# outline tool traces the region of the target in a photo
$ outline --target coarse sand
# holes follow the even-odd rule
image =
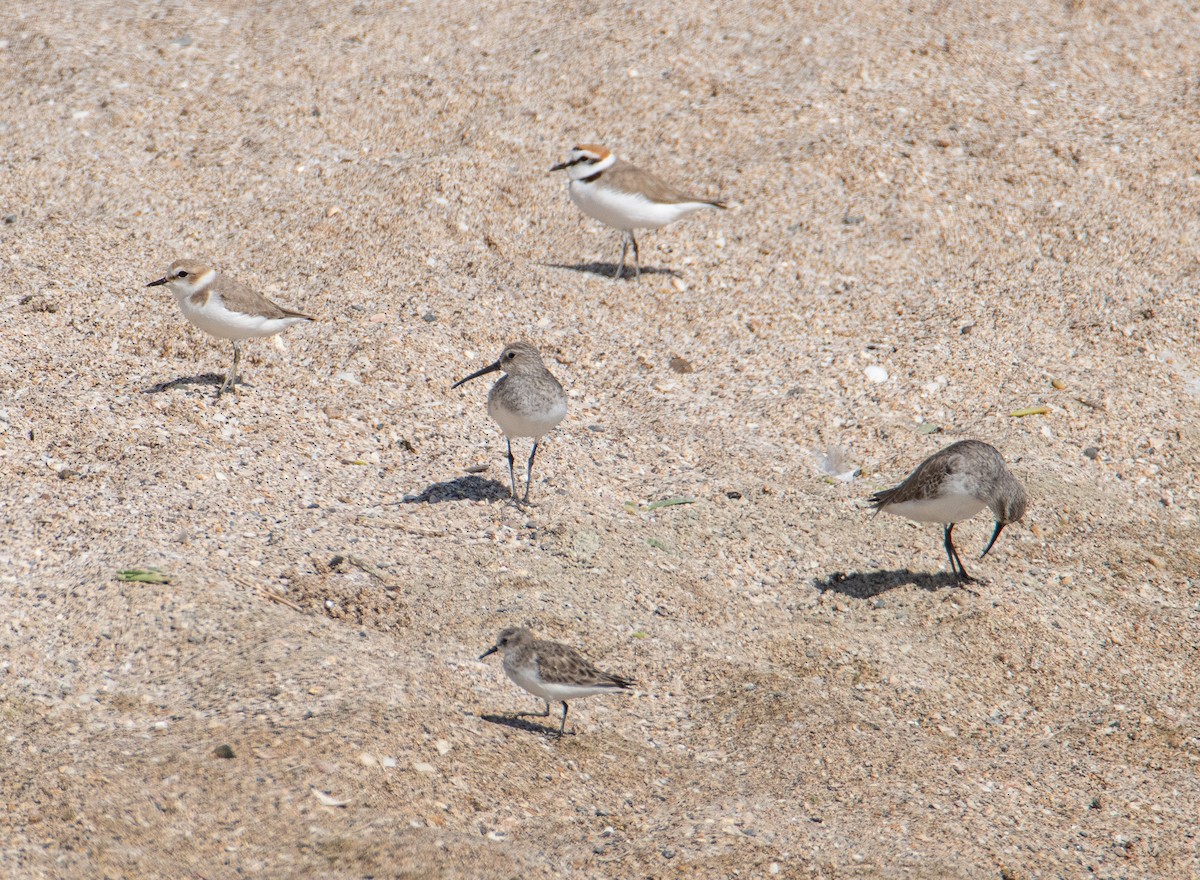
[[[1200,522],[1200,308],[1200,10],[1189,2],[1069,2],[552,3],[5,0],[0,18],[0,869],[5,878],[729,878],[1200,878]],[[1030,493],[1030,512],[978,560],[993,523],[983,514],[954,532],[979,595],[954,588],[937,527],[869,513],[864,501],[941,446],[970,436],[996,445]],[[641,236],[641,280],[611,280],[621,236],[580,214],[550,169],[577,143],[600,143],[676,185],[730,205]],[[540,448],[528,510],[509,504],[503,437],[485,413],[486,380],[449,388],[516,338],[533,342],[570,395],[570,413]],[[244,347],[239,393],[214,399],[230,348],[187,324],[169,293],[145,286],[179,256],[199,259],[319,321]],[[540,706],[480,655],[504,626],[525,625],[639,681],[637,691],[572,703],[569,737],[511,714]]]

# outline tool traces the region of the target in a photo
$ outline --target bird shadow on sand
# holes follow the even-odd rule
[[[456,501],[505,501],[510,499],[510,487],[495,480],[486,479],[476,475],[468,475],[451,480],[432,484],[419,494],[405,497],[402,502],[408,504],[428,503],[432,504]]]
[[[226,376],[216,373],[208,373],[189,377],[181,377],[168,381],[159,383],[145,389],[141,393],[153,394],[162,393],[180,387],[193,385],[198,386],[213,386],[218,387],[223,384]],[[242,386],[242,382],[238,379],[237,386]]]
[[[540,264],[549,268],[563,269],[613,278],[617,268],[617,263],[598,262],[576,263],[548,263],[544,262]],[[682,277],[680,272],[667,268],[642,266],[639,272],[644,275],[665,275],[673,277]],[[633,268],[627,265],[622,274],[621,278],[625,280],[634,280]]]
[[[510,715],[482,714],[478,716],[484,721],[522,731],[547,735],[558,739],[558,725],[550,726],[534,722],[524,718]],[[570,736],[574,734],[574,730],[568,729],[565,735]]]
[[[947,587],[955,587],[959,584],[950,572],[931,573],[925,572],[914,572],[908,569],[898,569],[867,572],[835,572],[822,579],[815,579],[813,585],[821,593],[833,591],[855,599],[869,599],[891,590],[910,585],[932,592]]]

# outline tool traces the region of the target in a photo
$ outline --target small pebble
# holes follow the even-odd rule
[[[213,750],[213,754],[216,758],[225,759],[231,759],[235,757],[234,749],[228,744],[223,744],[218,746]]]

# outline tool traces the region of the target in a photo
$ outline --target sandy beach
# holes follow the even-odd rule
[[[956,878],[1200,878],[1200,575],[1197,468],[1200,463],[1200,151],[1196,137],[1200,16],[1190,3],[1091,2],[716,4],[694,3],[192,2],[10,0],[0,18],[0,868],[7,878]],[[871,513],[865,502],[939,448],[968,437],[994,444],[1030,494],[1030,510],[979,560],[993,523],[986,512],[954,530],[976,594],[955,587],[938,527]],[[577,143],[599,143],[677,186],[730,205],[640,236],[642,278],[612,280],[621,235],[581,214],[553,166]],[[509,504],[504,439],[484,408],[489,377],[450,389],[516,339],[532,342],[569,395],[569,414],[540,447],[528,509]],[[231,348],[189,325],[165,287],[145,287],[180,257],[196,258],[317,321],[243,346],[242,386],[216,400]],[[505,626],[526,626],[639,683],[635,691],[572,702],[566,738],[513,713],[541,708],[483,653]],[[522,473],[529,441],[513,441]]]

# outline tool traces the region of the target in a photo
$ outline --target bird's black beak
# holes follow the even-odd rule
[[[991,539],[985,548],[980,558],[985,557],[995,543],[1000,534],[1005,527],[1005,524],[1001,522],[997,522]]]
[[[584,157],[579,157],[574,159],[569,160],[556,164],[549,169],[550,172],[564,170],[573,166],[584,160]]]
[[[498,646],[494,646],[482,654],[478,659],[482,660],[499,650]]]
[[[496,362],[473,373],[458,381],[452,385],[452,389],[457,387],[473,379],[491,372],[499,371],[501,368],[501,363],[498,359]]]
[[[158,286],[166,284],[171,280],[168,276],[165,276],[149,283],[145,286],[149,287]]]

